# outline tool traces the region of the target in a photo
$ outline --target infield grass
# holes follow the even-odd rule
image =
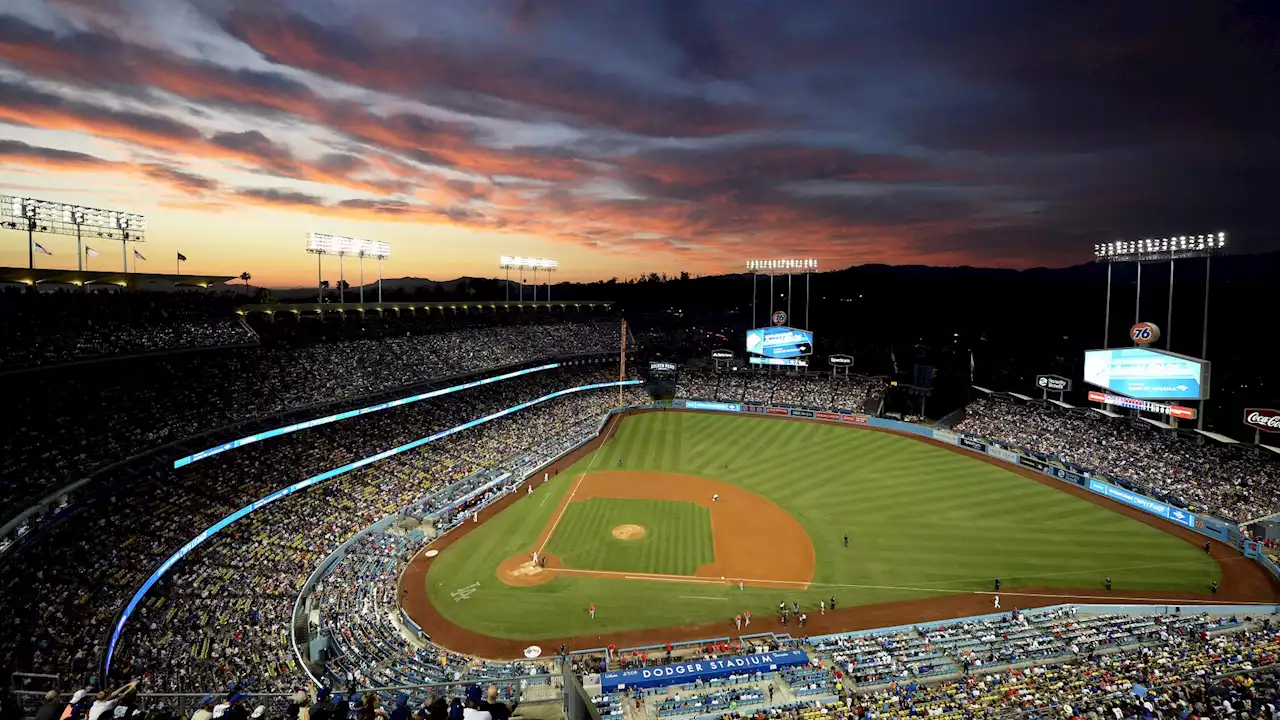
[[[709,510],[691,502],[605,498],[592,498],[568,505],[545,550],[560,559],[566,568],[682,575],[693,575],[700,566],[715,561]],[[623,540],[613,537],[612,529],[625,523],[644,527],[645,534],[641,539]]]
[[[1203,592],[1219,575],[1219,567],[1196,546],[1100,506],[980,460],[898,435],[816,423],[685,412],[662,412],[627,417],[594,458],[591,454],[446,549],[434,562],[426,578],[431,599],[445,617],[462,626],[498,637],[537,638],[590,634],[723,620],[748,607],[770,629],[772,612],[783,599],[810,608],[834,594],[842,606],[916,599],[962,591],[989,590],[998,575],[1006,591],[1020,587],[1099,588],[1109,574],[1117,597],[1128,589]],[[816,566],[812,587],[801,592],[728,586],[560,576],[545,584],[517,589],[499,582],[494,572],[502,559],[533,550],[539,533],[552,519],[559,500],[589,467],[596,470],[640,470],[691,474],[735,484],[769,499],[801,521],[815,546]],[[703,552],[692,534],[687,544],[663,550],[678,554],[687,569]],[[553,536],[554,554],[568,557],[597,551],[571,547],[577,539]],[[455,601],[449,593],[478,581],[482,585],[466,600]],[[759,529],[761,552],[769,547],[769,528]],[[599,611],[592,621],[585,609],[594,602]]]

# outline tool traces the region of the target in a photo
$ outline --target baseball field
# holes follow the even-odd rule
[[[780,629],[796,634],[888,624],[902,607],[927,606],[946,617],[987,612],[994,606],[994,578],[1001,578],[1002,609],[1054,604],[1067,595],[1113,599],[1206,597],[1212,581],[1223,581],[1222,594],[1253,592],[1226,580],[1239,556],[1204,552],[1201,539],[1067,489],[1063,483],[1023,475],[979,457],[898,434],[817,423],[671,411],[629,415],[611,427],[604,440],[544,484],[540,477],[510,502],[445,538],[436,557],[412,564],[404,576],[407,609],[428,632],[455,639],[488,637],[508,649],[518,643],[568,642],[578,648],[656,640],[680,627],[709,638]],[[811,622],[805,630],[780,624],[778,603],[798,603]],[[732,618],[746,609],[753,614],[752,627],[738,632]]]

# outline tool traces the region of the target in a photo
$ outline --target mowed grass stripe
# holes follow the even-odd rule
[[[711,595],[724,591],[736,611],[747,607],[760,618],[769,618],[781,599],[812,609],[834,594],[842,605],[901,601],[958,591],[988,591],[999,575],[1006,590],[1030,586],[1098,588],[1109,574],[1115,590],[1204,591],[1219,574],[1217,565],[1192,544],[1077,497],[976,458],[897,435],[841,426],[709,413],[647,413],[626,418],[601,450],[594,470],[616,470],[619,457],[627,469],[695,474],[733,484],[774,502],[801,522],[815,546],[815,586],[802,592],[697,586],[697,593],[675,584],[562,577],[532,588],[493,587],[493,571],[508,549],[523,543],[499,535],[538,532],[538,518],[511,521],[506,516],[532,513],[524,500],[472,532],[438,558],[428,579],[433,599],[449,619],[464,626],[504,637],[544,637],[728,620],[721,603],[681,599],[680,595]],[[667,555],[692,556],[691,546],[661,541],[635,559],[644,568],[670,567]],[[465,602],[453,602],[446,589],[476,581],[489,582]],[[760,553],[769,552],[769,528],[759,528]],[[554,480],[586,470],[589,456]],[[593,623],[584,614],[589,601],[601,610]],[[930,590],[898,590],[893,587],[934,588]],[[689,573],[694,561],[681,560]],[[841,544],[847,532],[851,547]]]
[[[593,498],[568,505],[557,529],[545,551],[560,559],[566,568],[685,575],[693,575],[699,566],[715,561],[709,510],[694,503],[673,501]],[[613,529],[623,525],[637,525],[645,529],[644,538],[624,540],[612,536]]]

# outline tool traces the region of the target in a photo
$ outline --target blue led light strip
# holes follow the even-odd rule
[[[515,371],[421,394],[390,401],[321,418],[314,419],[258,433],[210,448],[174,461],[173,466],[176,469],[238,447],[247,445],[271,438],[400,406],[469,389],[483,385],[560,367],[562,363],[552,363],[544,365]]]
[[[582,391],[642,384],[640,380],[628,380],[591,384],[557,391],[434,434],[325,472],[283,488],[232,513],[208,528],[190,540],[158,567],[134,595],[124,610],[113,632],[107,655],[105,671],[109,674],[115,648],[127,620],[148,591],[158,580],[180,560],[210,537],[252,512],[268,504],[321,482],[462,431],[558,397]]]

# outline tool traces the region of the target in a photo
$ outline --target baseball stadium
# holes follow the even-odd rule
[[[11,383],[32,434],[6,437],[11,472],[47,467],[46,441],[79,451],[59,456],[60,467],[80,480],[4,485],[15,514],[3,528],[4,604],[33,634],[3,638],[15,695],[28,708],[123,702],[148,713],[248,710],[279,715],[482,705],[533,718],[713,719],[786,713],[804,718],[897,702],[938,717],[1009,717],[1142,702],[1175,708],[1188,681],[1210,690],[1270,666],[1280,645],[1280,573],[1271,539],[1280,467],[1256,446],[1176,423],[1206,405],[1208,362],[1157,348],[1159,327],[1139,322],[1124,346],[1085,351],[1080,376],[1038,375],[1039,397],[977,384],[970,354],[961,402],[928,413],[923,399],[947,389],[928,372],[853,373],[854,355],[823,351],[805,308],[796,320],[749,278],[751,315],[678,359],[666,354],[659,321],[606,300],[359,304],[342,314],[309,304],[232,305],[180,294],[146,297],[175,310],[141,321],[135,343],[171,343],[110,359],[113,381],[141,392],[100,395],[103,376],[65,352],[88,325],[59,325],[71,339],[15,353],[5,376],[51,381]],[[133,313],[133,290],[93,301],[124,318]],[[806,291],[817,271],[807,260],[794,270]]]

